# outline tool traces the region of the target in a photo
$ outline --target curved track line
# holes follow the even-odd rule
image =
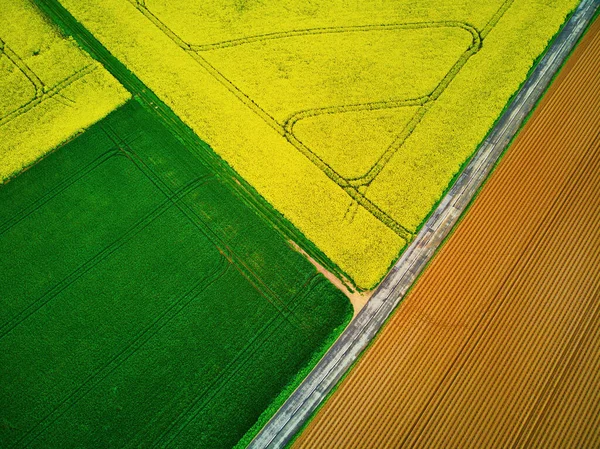
[[[406,22],[344,26],[319,27],[313,28],[299,29],[255,35],[235,39],[202,45],[188,44],[190,49],[194,51],[205,51],[230,47],[261,41],[303,36],[333,34],[370,31],[380,31],[404,29],[415,29],[432,28],[455,27],[463,28],[472,34],[478,34],[476,28],[465,22],[455,21],[418,21],[416,22]]]
[[[0,53],[4,54],[32,84],[35,90],[35,97],[39,97],[44,93],[45,85],[33,70],[7,45],[5,41],[0,38]]]

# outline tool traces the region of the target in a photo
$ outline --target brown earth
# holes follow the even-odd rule
[[[491,447],[600,447],[600,20],[596,20],[452,235],[372,345],[294,444],[294,449],[308,448]]]

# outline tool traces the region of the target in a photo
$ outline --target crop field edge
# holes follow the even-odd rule
[[[294,254],[295,258],[299,259],[304,265],[310,269],[309,271],[314,272],[314,273],[311,279],[320,278],[319,284],[328,284],[329,290],[333,291],[335,290],[336,295],[334,296],[339,296],[340,300],[343,302],[344,306],[341,311],[343,313],[338,313],[336,319],[337,325],[329,327],[329,332],[325,332],[325,337],[321,344],[313,346],[312,350],[306,358],[304,363],[311,363],[312,360],[318,360],[320,354],[318,353],[327,349],[327,345],[331,340],[335,339],[351,319],[353,310],[351,304],[343,294],[336,289],[319,273],[311,266],[310,262],[305,260],[299,254]],[[123,108],[130,107],[133,103],[139,112],[140,111],[153,117],[153,113],[146,108],[136,99],[130,99],[124,107],[118,108],[110,113],[109,116],[119,114],[123,114]],[[274,228],[270,227],[268,223],[265,223],[259,216],[255,216],[254,220],[259,223],[262,222],[262,226],[266,229],[270,229],[271,234],[275,236],[279,241],[282,237]],[[91,133],[96,131],[104,133],[108,130],[109,134],[113,129],[108,125],[105,129],[102,123],[97,123],[93,125],[93,130],[90,130]],[[144,168],[146,168],[143,163],[141,164],[143,167],[138,166],[138,164],[134,163],[132,164],[136,166],[137,171],[139,168],[141,174],[148,175],[153,174],[145,171]],[[71,154],[71,152],[65,151],[64,153],[56,152],[53,153],[54,161],[56,161],[58,156],[59,160],[61,156]],[[69,179],[80,179],[79,176],[80,171],[71,171]],[[280,242],[282,243],[281,248],[285,253],[296,253],[294,250],[290,249],[283,245],[284,242]],[[175,201],[177,201],[177,192],[186,191],[190,192],[184,188],[183,190],[179,190],[174,193],[174,196],[168,198],[176,198]],[[209,179],[205,177],[206,178],[197,178],[194,184],[189,183],[185,185],[187,186],[194,185],[199,180],[203,181],[205,179]],[[293,375],[289,377],[290,381],[288,383],[295,379],[297,375],[295,372]],[[160,125],[160,127],[164,126],[158,121],[157,123],[157,118],[154,118],[154,123]],[[148,181],[153,184],[157,179],[152,179],[148,178]],[[205,166],[201,169],[206,172],[211,173]],[[279,395],[281,390],[275,391],[275,396]],[[306,370],[301,362],[300,367],[303,370]],[[38,166],[43,172],[46,165],[44,167]],[[247,208],[244,202],[239,205]],[[165,207],[159,208],[155,210],[163,210]],[[114,154],[118,152],[111,151],[110,154]],[[180,143],[177,141],[171,141],[176,144]],[[318,299],[322,302],[323,296]],[[170,134],[170,130],[167,129],[167,133]],[[102,156],[102,160],[108,160]],[[212,178],[216,178],[213,176],[207,175]],[[126,146],[123,142],[119,143]],[[109,136],[108,139],[113,140]],[[134,155],[133,158],[138,157]],[[31,176],[34,174],[30,172]],[[127,114],[126,116],[132,116]],[[198,164],[201,166],[204,164]],[[216,179],[220,182],[220,179]],[[167,203],[170,200],[166,200]],[[283,386],[286,386],[285,382]],[[171,136],[172,140],[174,138]],[[91,165],[86,165],[87,167]],[[47,172],[49,170],[44,170]],[[2,436],[0,434],[0,439]],[[28,178],[26,175],[25,178]],[[27,181],[26,179],[22,180]],[[305,371],[298,371],[303,372]]]
[[[135,100],[143,107],[162,119],[168,128],[172,129],[168,122],[169,118],[186,131],[204,151],[199,152],[194,145],[194,151],[200,154],[202,161],[235,192],[239,194],[242,200],[251,207],[253,211],[270,225],[274,227],[285,237],[301,245],[302,249],[326,268],[334,273],[342,283],[352,291],[356,290],[360,291],[348,275],[335,264],[311,242],[287,219],[272,206],[223,159],[211,149],[209,145],[201,139],[133,73],[129,70],[115,57],[56,0],[34,0],[34,5],[40,9],[43,15],[61,34],[72,37],[80,47],[117,79],[131,95],[129,101]],[[256,425],[249,429],[240,441],[253,438],[296,388],[342,333],[353,317],[353,307],[346,297],[349,306],[341,324],[332,330],[329,336],[320,347],[316,349],[304,368],[300,370],[260,416]],[[50,9],[48,3],[52,3],[61,9],[75,27],[80,26],[82,31],[90,37],[101,49],[97,49],[83,40],[76,30],[70,27],[68,22]],[[84,133],[86,129],[82,129],[77,132],[19,172],[15,176],[24,171]],[[138,83],[146,97],[130,87],[134,83]],[[189,146],[179,133],[172,133],[183,145]],[[155,110],[157,104],[166,113],[166,117]],[[106,54],[107,61],[101,56],[102,49]],[[297,250],[292,245],[287,244],[293,252]],[[127,73],[131,77],[130,83],[125,77]]]
[[[76,132],[61,142],[54,148],[47,152],[40,155],[36,158],[21,167],[20,169],[16,170],[9,175],[4,180],[0,180],[0,187],[4,186],[28,170],[32,167],[76,138],[86,131],[86,129],[81,129]],[[99,121],[109,115],[110,113],[105,116],[100,118]],[[123,105],[118,105],[116,109]]]
[[[82,49],[103,66],[142,106],[156,114],[172,132],[175,137],[199,156],[207,166],[211,168],[216,176],[224,180],[233,191],[260,216],[273,226],[286,238],[296,243],[314,259],[335,275],[351,292],[356,291],[361,292],[365,290],[358,287],[349,275],[336,264],[313,243],[289,220],[278,211],[264,198],[220,156],[171,110],[166,104],[117,58],[108,51],[85,26],[75,19],[65,7],[57,0],[33,0],[33,3],[61,34],[72,37]]]
[[[463,162],[442,193],[439,199],[419,224],[404,247],[400,249],[395,259],[390,263],[385,272],[376,283],[373,289],[374,291],[387,276],[392,268],[398,261],[401,257],[403,253],[407,251],[415,237],[416,237],[452,188],[463,172],[477,154],[481,146],[492,132],[504,114],[510,107],[523,86],[537,67],[566,25],[578,7],[576,7],[565,16],[564,21],[556,32],[548,41],[544,49],[533,62],[531,67],[520,85],[510,97],[488,131],[483,137],[472,154]],[[490,172],[469,202],[467,208],[471,205],[483,186],[487,181],[510,146],[535,109],[558,74],[590,27],[594,20],[600,13],[599,7],[579,38],[576,45],[562,63],[553,76],[549,84],[542,95],[520,125],[518,130],[501,154]],[[461,221],[466,211],[466,209],[461,215],[455,226]],[[449,236],[442,242],[441,248]],[[290,442],[286,447],[292,447]],[[454,226],[450,233],[454,231]],[[437,249],[433,256],[437,253]],[[316,411],[311,417],[315,415]]]
[[[295,391],[324,355],[341,335],[353,317],[351,313],[348,313],[343,324],[333,329],[329,336],[325,341],[321,347],[316,350],[311,358],[306,364],[296,375],[273,401],[269,406],[260,416],[257,421],[240,439],[233,449],[245,449],[264,426],[275,414],[283,405],[291,395]]]
[[[488,131],[477,146],[477,149],[466,159],[452,178],[443,192],[440,198],[435,204],[431,210],[418,225],[415,235],[420,231],[451,189],[464,170],[476,155],[481,146],[492,132],[506,111],[512,104],[515,98],[523,86],[537,67],[566,25],[576,10],[576,6],[573,10],[566,15],[564,21],[554,35],[549,39],[547,44],[543,51],[536,57],[525,77],[517,89],[510,97]],[[520,125],[518,131],[504,150],[499,157],[492,170],[493,171],[504,155],[506,151],[527,121],[545,94],[545,93],[573,52],[589,28],[595,17],[600,12],[600,8],[595,14],[578,40],[575,46],[553,76],[549,84],[542,95],[537,101],[533,108]],[[484,183],[488,180],[492,173],[491,171],[473,198],[469,203],[477,196]],[[459,221],[463,218],[461,214]],[[392,263],[389,268],[393,267]]]
[[[594,21],[600,14],[600,6],[592,17],[570,52],[553,75],[543,93],[537,100],[531,109],[521,122],[517,131],[511,138],[493,165],[489,173],[485,178],[465,207],[464,211],[459,216],[457,221],[435,251],[423,270],[423,273],[436,255],[448,241],[464,218],[479,194],[485,186],[518,136],[537,108],[556,78],[560,73],[565,65],[571,57],[577,47],[589,30]],[[574,9],[566,17],[565,21],[557,32],[548,43],[547,47],[544,50],[534,62],[525,79],[517,91],[513,94],[490,130],[480,144],[485,141],[505,112],[511,105],[513,101],[521,89],[548,51],[575,11]],[[477,152],[475,152],[464,164],[452,180],[445,192],[444,197],[452,187],[464,169],[475,156]],[[443,196],[434,209],[427,217],[431,216],[443,198]],[[415,280],[414,285],[422,274],[422,271]],[[385,322],[384,326],[388,323],[389,317]],[[424,220],[421,227],[428,221]],[[409,293],[413,286],[405,293]]]
[[[439,199],[428,213],[418,225],[414,234],[413,239],[421,230],[452,188],[463,172],[477,154],[481,146],[493,131],[496,125],[500,120],[507,109],[509,109],[515,98],[523,86],[537,67],[547,52],[566,25],[576,10],[574,8],[570,13],[565,16],[565,20],[556,32],[548,42],[544,50],[534,61],[526,76],[518,88],[511,96],[498,116],[488,131],[477,146],[476,150],[463,162],[446,187]],[[490,172],[469,202],[467,208],[471,205],[483,186],[487,181],[498,164],[535,109],[545,94],[544,92],[520,125],[518,130],[501,154]],[[567,58],[562,62],[560,67],[554,75],[545,90],[547,90],[571,55],[575,48],[588,30],[595,17],[600,14],[600,7],[578,40],[577,43]],[[407,242],[405,247],[400,250],[396,259],[391,262],[385,273],[377,282],[377,286],[380,284],[405,251],[409,248],[412,243],[412,239]],[[455,226],[461,221],[466,211],[461,215]],[[441,248],[449,236],[442,242]],[[454,232],[454,226],[450,233]],[[435,250],[434,255],[438,252]]]
[[[0,39],[0,59],[6,56],[11,67],[20,73],[21,79],[33,90],[32,95],[22,102],[0,115],[0,129],[5,125],[33,110],[38,106],[57,96],[62,96],[63,91],[82,81],[86,82],[86,77],[96,74],[100,71],[104,72],[104,68],[79,47],[71,42],[69,48],[70,56],[85,56],[71,72],[62,74],[58,79],[53,80],[48,84],[43,80],[45,76],[38,73],[39,67],[30,67],[23,57],[12,48],[13,45],[4,40],[2,35]],[[126,103],[131,98],[131,94],[113,79],[114,84],[119,86],[119,94],[113,92],[111,109],[106,110],[96,115],[92,121],[79,123],[77,128],[70,130],[70,134],[63,131],[60,139],[52,148],[46,147],[41,152],[37,151],[33,154],[28,150],[18,158],[18,165],[13,164],[12,171],[0,173],[0,187],[11,181],[47,156],[75,138],[95,123],[105,118],[113,111]],[[38,20],[48,29],[40,32],[47,33],[54,32],[57,36],[44,36],[49,39],[55,39],[64,35],[44,14],[40,14],[32,20]],[[36,6],[33,2],[29,2],[32,11],[27,14],[35,14]],[[56,44],[61,45],[68,42],[52,41],[51,47]],[[102,87],[96,94],[104,94]],[[13,151],[10,145],[8,155]]]
[[[537,109],[551,87],[584,38],[588,33],[596,20],[600,20],[600,3],[598,3],[594,12],[569,53],[560,64],[558,68],[553,74],[548,84],[529,112],[523,119],[519,125],[517,132],[514,134],[493,165],[490,171],[467,204],[448,234],[436,249],[424,268],[417,277],[405,294],[403,299],[398,306],[403,302],[404,298],[408,296],[433,260],[440,251],[448,242],[466,216],[478,195],[491,178],[509,149],[513,144],[515,140],[521,133],[526,124]],[[376,338],[372,339],[360,355],[353,363],[351,368],[347,370],[335,386],[290,441],[286,444],[285,448],[289,449],[312,421],[330,397],[337,389],[350,372],[373,344],[379,335],[389,323],[396,310],[386,319],[380,330]],[[537,66],[540,61],[546,54],[558,35],[563,29],[575,11],[574,9],[566,18],[564,23],[550,41],[545,50],[541,53],[528,73],[526,79],[519,88],[525,83]],[[502,113],[509,107],[518,91],[512,97]]]
[[[379,279],[370,286],[365,288],[358,286],[352,278],[311,241],[289,220],[284,216],[261,195],[220,156],[187,125],[134,74],[130,71],[115,57],[80,23],[70,13],[58,0],[34,0],[35,4],[54,20],[59,29],[76,40],[93,58],[97,60],[135,96],[139,95],[138,89],[132,89],[129,80],[142,87],[144,95],[151,98],[142,98],[147,107],[158,105],[169,117],[162,117],[167,121],[175,122],[187,134],[186,138],[192,137],[201,145],[206,160],[218,171],[224,170],[232,179],[227,181],[232,187],[242,193],[244,198],[250,200],[256,210],[270,221],[284,235],[298,243],[314,258],[340,279],[340,281],[352,291],[363,292],[376,289],[387,276],[390,270],[405,252],[420,231],[477,152],[502,115],[510,105],[521,87],[526,81],[556,37],[561,31],[573,13],[574,9],[566,16],[561,26],[548,42],[543,52],[536,58],[520,86],[511,96],[489,130],[476,147],[475,151],[463,162],[446,187],[437,201],[419,224],[414,233],[399,250]],[[77,31],[92,39],[91,44],[85,41]],[[180,140],[184,137],[175,133]],[[116,63],[118,67],[111,67]]]
[[[386,318],[377,335],[385,330],[395,311],[409,294],[440,251],[444,247],[466,215],[477,197],[486,184],[521,131],[538,106],[543,97],[575,50],[595,19],[600,16],[600,8],[598,8],[570,53],[564,60],[559,68],[554,74],[549,84],[532,109],[523,120],[518,130],[501,153],[491,170],[468,203],[455,224],[433,253],[421,272],[417,276],[412,284],[406,292],[403,298],[390,315]],[[345,379],[377,339],[377,337],[371,340],[351,366],[337,382],[294,436],[286,445],[285,449],[291,448],[294,443]],[[535,61],[518,91],[513,94],[500,115],[486,136],[490,134],[502,115],[508,108],[523,85],[530,76],[571,17],[575,11],[571,11],[558,31],[549,42],[545,50]],[[456,180],[475,155],[476,151],[463,165],[446,190],[442,198],[447,194]],[[420,226],[422,227],[433,213],[441,201],[441,199]]]
[[[132,72],[111,53],[79,22],[56,0],[33,0],[35,4],[63,34],[73,37],[80,46],[93,58],[98,61],[134,96],[140,99],[145,108],[160,109],[157,113],[169,126],[169,120],[182,131],[196,152],[201,153],[203,160],[225,179],[234,190],[238,191],[259,215],[263,216],[285,236],[300,245],[312,257],[335,275],[352,291],[365,292],[371,288],[359,288],[352,278],[326,255],[291,222],[277,210],[264,198],[220,156],[187,125]],[[509,108],[520,89],[530,76],[573,14],[574,10],[565,17],[564,22],[549,41],[544,50],[535,60],[522,83],[509,99],[489,130],[478,145],[476,150],[464,162],[448,184],[438,200],[416,229],[415,236],[420,231],[464,170],[477,153],[481,145],[492,131],[504,113]],[[385,271],[372,288],[375,289],[387,276],[390,270],[412,243],[411,238],[398,252]],[[186,140],[179,132],[174,132],[179,141]],[[197,146],[201,147],[203,151],[198,151]]]
[[[600,16],[600,6],[591,18],[589,22],[568,55],[561,63],[559,67],[552,76],[542,95],[538,99],[519,125],[517,132],[511,138],[493,165],[490,171],[469,201],[448,234],[442,241],[423,271],[425,270],[431,261],[447,242],[453,234],[458,226],[463,220],[479,194],[488,182],[517,137],[538,107],[540,103],[555,80],[571,57],[581,41],[585,36],[596,18]],[[513,94],[502,113],[494,123],[494,127],[504,113],[510,106],[512,102],[522,87],[536,68],[541,60],[546,54],[548,50],[569,20],[575,11],[571,11],[566,18],[566,20],[549,42],[546,48],[535,61],[526,78],[520,86],[518,91]],[[486,137],[493,131],[491,128]],[[453,186],[451,184],[445,193]],[[470,157],[468,162],[476,155]],[[462,172],[464,167],[460,167]],[[455,178],[451,183],[454,184]],[[456,178],[461,174],[459,173]]]
[[[36,158],[21,167],[20,169],[16,170],[9,175],[4,180],[0,179],[0,188],[19,176],[55,152],[87,131],[88,128],[81,128],[66,138],[53,148],[46,152],[41,154]],[[116,105],[114,109],[106,114],[98,118],[97,122],[101,121],[128,102],[133,97],[129,97],[122,102]],[[90,126],[93,126],[93,122]]]

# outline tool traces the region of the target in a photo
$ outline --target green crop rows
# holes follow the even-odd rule
[[[352,314],[349,302],[263,218],[232,189],[222,174],[216,174],[166,128],[160,117],[134,99],[0,189],[0,386],[0,447],[64,448],[77,447],[231,447],[239,440],[286,385],[297,381],[296,374],[339,333]]]

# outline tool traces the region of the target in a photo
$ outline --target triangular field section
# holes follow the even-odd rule
[[[455,24],[420,23],[416,24],[388,24],[369,27],[320,29],[313,33],[307,31],[240,40],[235,45],[215,46],[198,53],[223,76],[225,80],[249,98],[267,115],[284,128],[292,122],[291,133],[311,151],[342,176],[349,178],[362,176],[381,156],[414,116],[418,104],[425,101],[474,41],[470,31]]]

